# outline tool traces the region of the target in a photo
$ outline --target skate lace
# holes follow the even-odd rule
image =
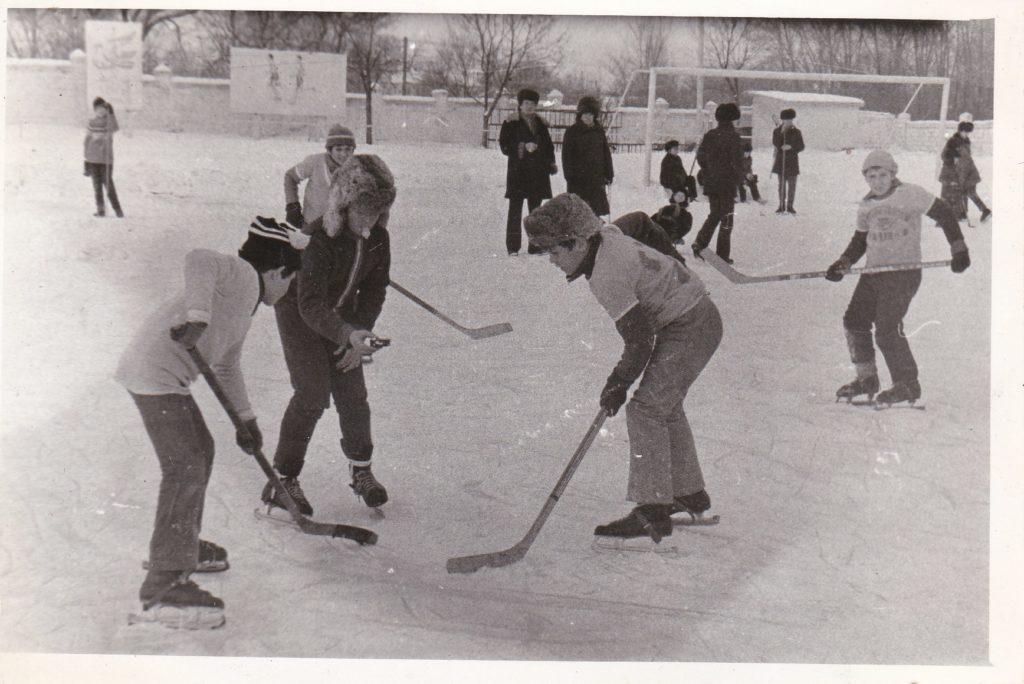
[[[356,492],[361,495],[374,489],[379,489],[382,487],[372,474],[372,471],[364,470],[353,472],[354,487],[353,487]]]
[[[297,478],[287,478],[281,481],[285,489],[296,503],[308,505],[308,501],[305,497]]]

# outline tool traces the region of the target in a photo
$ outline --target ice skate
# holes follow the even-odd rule
[[[879,389],[879,381],[876,374],[872,374],[864,377],[859,377],[853,381],[842,386],[836,391],[836,400],[845,399],[850,403],[856,397],[866,394],[870,403]]]
[[[374,476],[369,466],[354,466],[350,466],[352,481],[350,486],[356,495],[369,507],[375,510],[376,515],[384,516],[378,508],[388,501],[388,495],[386,490]]]
[[[663,538],[672,535],[672,521],[669,515],[670,505],[656,504],[647,504],[635,507],[628,515],[605,525],[600,525],[595,528],[592,548],[599,551],[619,551],[673,553],[678,550],[669,544],[661,545]]]
[[[980,220],[981,224],[987,221],[993,216],[991,210],[987,209],[982,212]]]
[[[256,509],[256,516],[276,521],[291,523],[293,521],[283,501],[271,481],[267,481],[260,498],[265,506]],[[313,510],[302,489],[297,477],[281,477],[280,480],[285,489],[294,501],[300,513],[307,516],[312,516]]]
[[[917,380],[908,380],[906,381],[898,381],[894,383],[893,387],[879,393],[875,400],[876,406],[883,407],[891,406],[898,403],[908,402],[912,407],[921,395],[921,389]]]
[[[720,516],[710,511],[711,501],[705,489],[693,494],[675,497],[670,512],[672,523],[676,526],[700,526],[715,525],[720,522]],[[685,514],[676,516],[680,513]]]
[[[224,602],[201,588],[188,578],[188,573],[150,571],[140,591],[141,610],[128,614],[128,624],[159,624],[169,628],[194,630],[219,628],[225,624]]]
[[[199,552],[197,565],[194,572],[201,573],[209,573],[226,571],[230,566],[227,555],[227,551],[222,547],[212,542],[200,539],[199,542]],[[143,569],[148,570],[150,561],[146,560],[142,564]]]

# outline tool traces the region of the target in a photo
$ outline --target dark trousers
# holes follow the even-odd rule
[[[302,470],[307,450],[317,423],[333,397],[342,435],[341,448],[346,457],[353,461],[370,461],[373,451],[370,410],[362,367],[343,373],[334,366],[341,358],[334,354],[338,346],[312,330],[300,316],[294,282],[288,292],[275,306],[275,313],[293,392],[281,424],[279,439],[274,459],[274,466],[282,476],[297,477]]]
[[[105,215],[105,207],[103,191],[105,186],[110,203],[116,214],[120,215],[122,211],[112,177],[113,164],[91,163],[86,163],[92,180],[95,198],[97,213],[101,215]]]
[[[882,353],[893,382],[916,380],[918,376],[918,369],[907,340],[903,333],[903,319],[921,283],[922,275],[920,270],[911,270],[861,275],[843,318],[844,327],[852,362],[860,368],[865,364],[874,364],[875,352],[872,336],[872,326],[874,326],[874,342]]]
[[[720,225],[715,252],[724,259],[728,259],[731,252],[731,233],[733,226],[733,220],[735,200],[732,194],[716,194],[709,195],[710,213],[701,228],[694,242],[694,246],[700,249],[704,249],[709,245],[711,238],[715,231]]]
[[[793,211],[793,205],[797,183],[797,175],[784,178],[779,177],[778,191],[779,197],[779,209],[784,209],[789,211]]]
[[[199,538],[206,490],[212,468],[214,453],[214,443],[196,403],[190,395],[167,394],[163,395],[131,395],[139,410],[158,459],[162,473],[153,533],[150,541],[149,563],[152,571],[186,571],[195,569],[198,561]]]
[[[520,251],[522,242],[522,206],[524,198],[510,198],[506,230],[506,246],[509,253]],[[529,213],[531,213],[539,207],[543,200],[540,198],[529,197],[524,199],[526,199]],[[534,250],[530,250],[532,254]]]
[[[962,206],[963,210],[961,218],[966,218],[967,204],[967,199],[970,199],[983,214],[989,211],[988,208],[978,195],[976,189],[976,185],[971,185],[963,187],[963,197],[964,197]]]
[[[746,192],[745,187],[749,185],[752,199],[755,201],[760,201],[760,195],[756,181],[746,181],[737,185],[739,197],[741,202],[746,202]]]

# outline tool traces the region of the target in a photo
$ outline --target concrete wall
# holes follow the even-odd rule
[[[333,120],[320,116],[288,117],[234,113],[230,107],[230,82],[225,79],[205,79],[175,76],[165,67],[158,67],[152,75],[143,76],[144,105],[140,112],[129,114],[118,109],[122,127],[188,132],[236,134],[255,136],[301,136],[319,141]],[[92,113],[85,95],[85,54],[77,50],[69,60],[6,60],[6,116],[8,124],[39,122],[83,126]],[[435,91],[434,97],[375,95],[373,104],[374,140],[382,142],[480,144],[483,108],[469,98],[449,98],[444,91]],[[945,127],[936,121],[913,121],[882,113],[859,111],[854,116],[813,135],[805,131],[808,147],[818,144],[814,140],[844,137],[843,146],[863,148],[881,146],[940,152],[947,133],[956,129],[952,121]],[[657,145],[673,137],[683,142],[698,142],[705,129],[714,126],[713,105],[702,116],[698,109],[672,109],[661,99],[655,109],[654,140]],[[646,128],[646,108],[623,107],[613,139],[626,149],[643,144]],[[362,94],[348,93],[343,123],[351,127],[361,142],[365,142],[365,98]],[[975,154],[992,154],[992,122],[976,122],[972,140]],[[761,132],[752,108],[743,106],[739,127],[754,126],[755,144]]]

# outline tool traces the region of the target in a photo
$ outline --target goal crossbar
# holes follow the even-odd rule
[[[788,80],[801,81],[818,81],[909,84],[928,85],[942,85],[942,91],[939,120],[945,122],[947,117],[950,85],[949,77],[869,74],[794,72],[698,67],[669,67],[665,66],[636,70],[633,75],[647,73],[649,80],[644,152],[644,185],[651,185],[651,160],[653,144],[656,80],[658,74],[678,74],[707,77]],[[702,110],[705,103],[697,102],[697,109]]]

